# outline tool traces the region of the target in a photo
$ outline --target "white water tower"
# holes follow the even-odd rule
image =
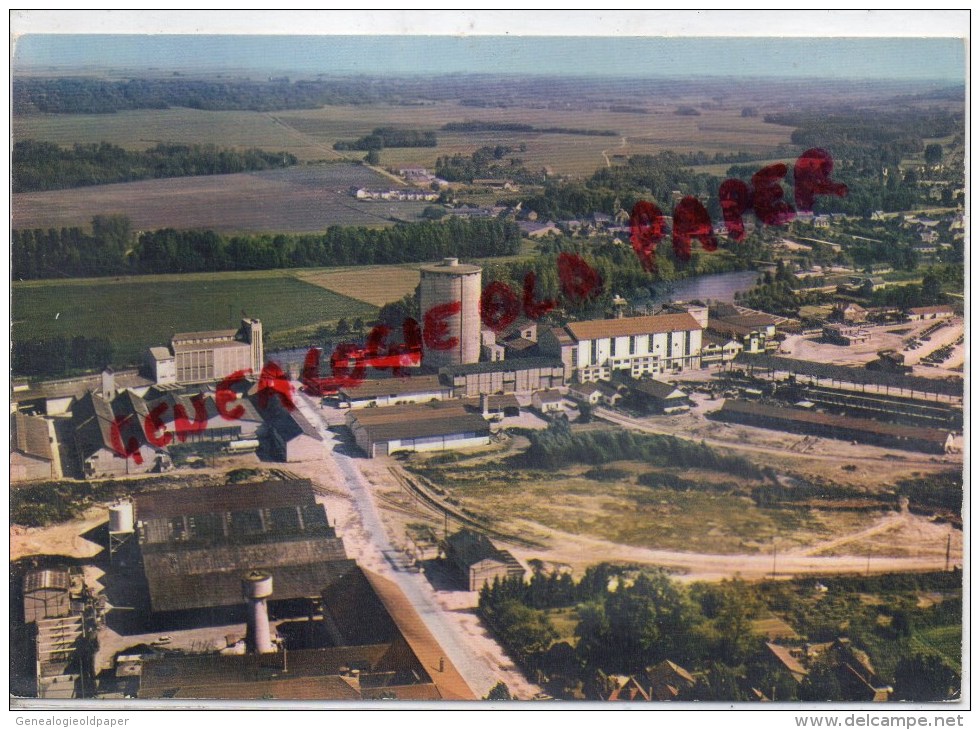
[[[273,594],[273,580],[271,574],[258,570],[253,570],[245,575],[242,582],[243,595],[247,603],[247,619],[246,648],[248,652],[261,654],[272,653],[276,650],[273,644],[266,600]]]
[[[135,531],[134,524],[134,506],[132,502],[124,501],[109,507],[109,549],[110,565],[113,561],[113,557],[133,535]]]

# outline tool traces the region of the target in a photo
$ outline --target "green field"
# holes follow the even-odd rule
[[[235,327],[244,312],[263,321],[267,344],[282,339],[292,330],[337,320],[341,317],[371,319],[377,314],[377,307],[299,280],[293,272],[257,272],[158,276],[15,283],[12,290],[12,340],[80,335],[109,337],[116,347],[115,365],[138,362],[147,346],[168,344],[173,333]]]
[[[915,631],[912,638],[912,644],[915,650],[927,654],[935,654],[939,656],[958,672],[961,671],[963,648],[962,625],[950,625],[923,629]]]

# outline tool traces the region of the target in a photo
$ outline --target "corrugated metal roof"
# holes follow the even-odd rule
[[[432,392],[442,392],[448,390],[449,386],[441,384],[437,375],[426,375],[422,376],[394,377],[378,380],[367,380],[358,385],[339,389],[340,395],[350,400],[358,400],[375,398],[381,396],[394,396],[413,394],[422,394]]]
[[[604,320],[594,320],[568,323],[565,327],[577,341],[617,337],[622,336],[652,334],[680,331],[701,330],[700,326],[690,313],[654,315]]]
[[[839,430],[841,434],[840,438],[850,438],[845,432],[861,432],[900,439],[909,439],[944,444],[950,432],[946,430],[917,427],[882,422],[869,419],[848,417],[797,409],[779,408],[753,402],[733,400],[729,399],[724,402],[720,413],[736,413],[781,421],[802,423],[822,426]]]
[[[537,357],[533,358],[523,358],[493,362],[482,362],[467,364],[445,366],[440,369],[440,373],[450,376],[500,372],[514,372],[535,369],[563,369],[563,365],[560,359],[544,357]]]
[[[935,393],[963,397],[963,379],[955,376],[947,376],[943,379],[918,377],[852,367],[833,365],[804,360],[768,355],[752,355],[742,352],[735,359],[736,363],[762,368],[768,370],[788,372],[825,379],[886,386],[923,393]]]
[[[470,433],[488,435],[490,430],[488,423],[479,415],[466,412],[448,411],[436,411],[440,417],[409,421],[390,421],[359,423],[354,427],[364,429],[370,442],[380,442],[393,440],[425,438]]]
[[[311,480],[268,481],[181,489],[163,490],[141,493],[134,496],[137,519],[142,520],[199,514],[210,512],[229,512],[235,510],[257,509],[308,504],[316,504]]]
[[[11,432],[11,448],[26,455],[49,461],[53,460],[48,423],[44,418],[32,417],[19,412],[12,415],[10,420]]]
[[[218,330],[178,333],[172,336],[172,342],[176,343],[189,340],[204,340],[227,339],[233,339],[239,331],[235,329],[224,329]]]
[[[71,587],[71,581],[69,571],[66,569],[53,568],[55,569],[47,569],[31,571],[25,574],[23,581],[23,591],[25,594],[36,590],[49,589],[65,591],[69,591]]]

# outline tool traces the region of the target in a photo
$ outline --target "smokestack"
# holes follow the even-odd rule
[[[275,648],[272,642],[266,599],[272,595],[273,591],[271,575],[262,571],[254,570],[245,575],[242,582],[243,595],[247,603],[247,622],[246,645],[247,651],[260,654],[273,653]]]
[[[485,393],[480,396],[481,409],[483,417],[486,418],[489,416],[489,395]]]

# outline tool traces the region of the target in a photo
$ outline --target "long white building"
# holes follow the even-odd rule
[[[672,373],[700,367],[702,337],[708,310],[692,307],[686,312],[614,319],[573,322],[562,328],[554,328],[541,337],[541,350],[560,355],[569,378],[574,374],[579,382],[591,382],[610,379],[614,371],[628,371],[632,377]]]

